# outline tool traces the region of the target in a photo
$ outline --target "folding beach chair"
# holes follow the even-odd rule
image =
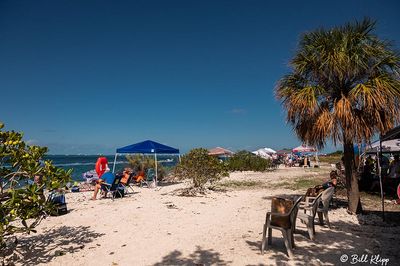
[[[105,182],[101,184],[101,189],[107,194],[105,195],[106,197],[109,192],[112,194],[112,200],[116,197],[123,197],[124,195],[124,189],[121,185],[120,182],[121,178],[120,176],[116,176],[112,184],[106,183]]]
[[[155,187],[155,170],[152,168],[148,168],[146,172],[146,174],[145,179],[141,182],[141,186],[143,186],[143,184],[146,184],[148,188]]]
[[[129,189],[134,193],[133,185],[131,184],[133,180],[135,175],[132,173],[131,173],[126,183],[125,184],[121,182],[120,185],[120,186],[124,188],[125,193],[127,194],[129,193]]]

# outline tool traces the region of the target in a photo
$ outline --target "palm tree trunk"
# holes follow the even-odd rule
[[[358,178],[356,174],[355,167],[354,153],[354,149],[352,141],[347,141],[344,138],[344,164],[345,168],[346,184],[348,200],[348,211],[351,213],[362,213],[362,207],[360,199],[359,189],[358,182]]]

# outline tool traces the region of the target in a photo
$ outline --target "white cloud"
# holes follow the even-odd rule
[[[38,144],[38,140],[34,139],[30,139],[26,141],[26,144],[30,145],[34,145]]]
[[[230,113],[235,114],[245,114],[247,111],[245,109],[239,108],[234,108],[230,110]]]

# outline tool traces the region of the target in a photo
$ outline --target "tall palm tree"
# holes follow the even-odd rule
[[[276,95],[287,111],[287,120],[293,127],[295,132],[302,141],[322,148],[330,138],[336,144],[343,143],[345,171],[350,212],[355,213],[362,210],[360,202],[357,177],[355,171],[355,165],[353,143],[359,143],[370,140],[376,133],[384,133],[400,122],[400,57],[388,41],[382,40],[372,33],[375,27],[375,22],[367,18],[360,22],[349,23],[343,26],[333,28],[329,30],[321,29],[302,35],[297,52],[291,62],[292,71],[279,81],[275,90]]]

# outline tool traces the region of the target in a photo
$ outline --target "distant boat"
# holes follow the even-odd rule
[[[173,162],[175,161],[172,159],[167,159],[165,160],[160,160],[157,162],[166,163],[164,162],[168,163]]]

